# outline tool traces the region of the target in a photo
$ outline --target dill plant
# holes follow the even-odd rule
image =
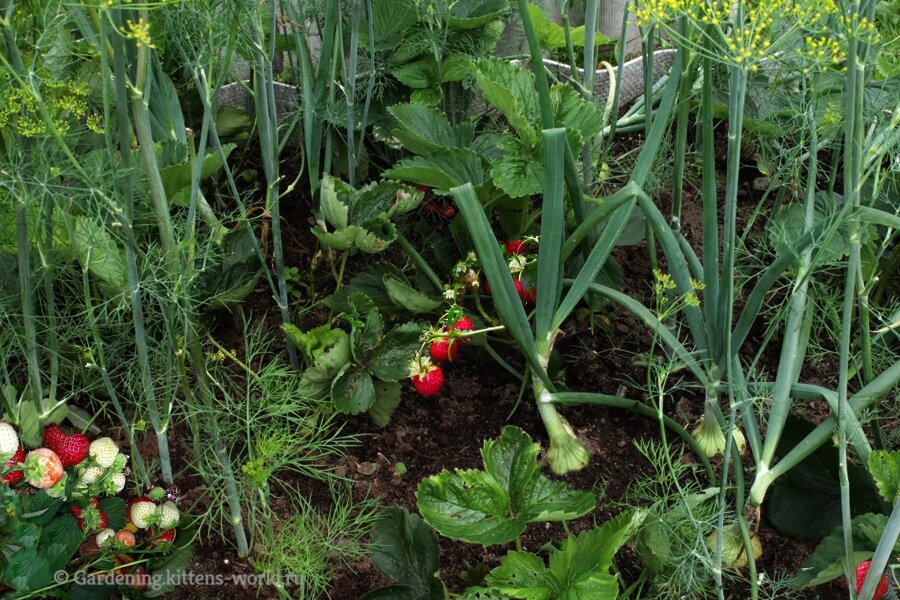
[[[289,365],[271,357],[272,343],[259,331],[251,328],[246,322],[242,356],[208,338],[213,344],[207,354],[210,367],[210,382],[215,392],[215,402],[205,406],[194,406],[183,417],[194,429],[194,436],[201,440],[210,438],[209,424],[215,420],[219,445],[201,444],[192,466],[206,481],[206,495],[201,502],[214,506],[228,506],[228,511],[206,512],[207,526],[220,529],[219,518],[241,516],[246,519],[249,548],[258,540],[269,540],[274,533],[272,522],[276,517],[272,500],[284,497],[290,502],[299,502],[302,495],[290,488],[283,488],[279,482],[289,473],[296,477],[335,482],[339,478],[328,465],[329,460],[339,456],[360,440],[354,435],[343,434],[325,404],[306,398],[300,388],[300,379]],[[226,462],[235,475],[234,488],[229,490],[222,476],[222,462]]]
[[[301,495],[294,496],[291,506],[291,516],[277,523],[258,555],[255,565],[258,571],[275,574],[291,574],[294,586],[290,591],[276,582],[276,588],[281,598],[316,598],[326,594],[333,578],[341,570],[368,556],[368,538],[380,515],[380,506],[375,499],[353,500],[351,485],[344,483],[335,483],[329,486],[332,505],[327,510],[318,508]]]

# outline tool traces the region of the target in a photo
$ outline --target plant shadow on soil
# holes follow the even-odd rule
[[[518,425],[546,450],[548,441],[535,405],[528,392],[516,407],[520,383],[477,347],[466,347],[458,362],[448,367],[445,387],[436,398],[422,398],[405,382],[401,404],[387,427],[378,429],[365,415],[347,418],[344,432],[363,435],[363,443],[329,466],[352,480],[355,499],[379,498],[383,504],[398,504],[416,513],[415,488],[421,479],[445,469],[481,467],[480,449],[484,440],[496,438],[504,425]],[[659,440],[657,422],[622,410],[599,407],[568,407],[561,410],[592,454],[588,467],[563,479],[576,488],[598,491],[598,510],[566,525],[575,534],[615,515],[608,506],[622,499],[628,486],[651,471],[651,465],[635,447],[634,440]],[[645,372],[632,358],[649,347],[650,333],[624,310],[609,308],[609,324],[596,330],[569,331],[557,344],[567,363],[567,385],[573,390],[615,394],[626,384],[625,396],[636,398],[640,392],[627,383],[644,380]],[[311,233],[310,201],[299,193],[283,200],[283,230],[286,264],[306,273],[317,273],[313,263],[317,245]],[[440,537],[441,577],[452,592],[466,587],[460,575],[465,569],[482,562],[492,569],[511,545],[484,548]],[[794,573],[816,545],[783,537],[763,520],[758,531],[765,552],[757,567],[770,575]],[[217,537],[198,540],[188,572],[227,576],[253,573],[252,564],[237,558],[233,547]],[[333,600],[356,600],[370,590],[391,583],[364,560],[340,570],[326,598]],[[615,250],[615,259],[627,266],[625,292],[645,302],[651,301],[651,273],[645,244]],[[227,584],[213,587],[180,587],[166,597],[182,599],[219,598],[277,598],[274,589]],[[278,311],[268,289],[256,289],[242,307],[256,324],[278,336]],[[688,389],[668,399],[667,412],[687,427],[702,414],[702,395]],[[301,490],[319,509],[328,510],[331,498],[326,484],[287,474],[281,482],[285,489]],[[547,542],[565,537],[562,524],[532,524],[522,536],[524,550],[537,551]],[[239,315],[221,314],[213,333],[227,347],[242,348],[243,324]],[[692,245],[699,245],[700,217],[697,202],[685,201],[683,230]],[[640,561],[626,548],[616,558],[627,581],[640,574]],[[846,593],[838,581],[796,597],[805,598],[838,598]],[[736,583],[730,586],[725,597],[738,599],[750,597],[745,583]],[[316,287],[325,289],[334,282],[325,266],[318,266]],[[499,350],[507,361],[521,369],[524,360],[512,348]],[[304,315],[303,328],[321,324],[328,316],[323,312]],[[189,496],[202,484],[195,478],[180,483]],[[405,474],[396,477],[394,466],[401,461],[407,468]],[[365,265],[351,258],[348,273]],[[190,456],[187,443],[179,449],[183,457]],[[287,503],[275,503],[275,508],[288,512]]]

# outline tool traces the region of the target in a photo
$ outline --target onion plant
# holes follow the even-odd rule
[[[628,400],[602,394],[558,393],[545,370],[562,322],[588,289],[629,310],[650,328],[662,346],[697,378],[705,396],[702,435],[710,436],[728,452],[721,476],[720,517],[715,574],[719,596],[723,597],[722,578],[724,516],[729,497],[739,508],[736,518],[750,562],[751,595],[756,599],[758,590],[751,539],[766,492],[776,478],[803,460],[828,439],[837,421],[843,447],[842,469],[846,469],[846,445],[849,440],[863,460],[869,451],[857,415],[893,387],[900,377],[900,361],[871,376],[855,394],[848,393],[848,362],[859,261],[859,234],[854,233],[848,273],[841,351],[841,374],[837,393],[798,382],[804,349],[803,324],[809,317],[808,287],[821,256],[816,243],[829,237],[848,218],[853,233],[862,221],[894,226],[896,216],[861,205],[859,183],[882,158],[882,147],[866,162],[868,148],[863,148],[862,66],[848,68],[846,81],[859,103],[850,103],[847,159],[847,201],[835,223],[814,226],[812,214],[818,180],[817,155],[823,143],[815,134],[816,120],[809,118],[804,189],[804,226],[800,237],[781,248],[748,291],[735,287],[739,239],[737,211],[745,105],[749,79],[781,48],[793,42],[796,33],[821,27],[815,8],[776,3],[735,10],[695,1],[671,10],[677,3],[638,5],[635,11],[638,21],[667,28],[680,50],[628,184],[589,214],[565,241],[564,190],[572,164],[557,157],[567,155],[562,131],[544,131],[546,173],[538,264],[536,317],[533,331],[518,298],[487,219],[469,185],[452,190],[474,240],[499,313],[527,359],[540,412],[551,438],[550,462],[560,474],[584,466],[588,457],[552,405],[576,402],[623,406]],[[685,307],[683,315],[690,341],[684,341],[635,299],[592,281],[635,206],[643,213],[665,259],[679,297],[703,288],[702,301]],[[681,80],[695,74],[702,79],[700,117],[704,171],[702,191],[703,248],[699,257],[680,231],[680,195],[668,220],[642,189],[678,98],[682,102],[676,132],[677,180],[684,171],[687,117],[683,111],[693,89]],[[740,352],[773,286],[790,268],[793,279],[778,368],[773,382],[756,380],[741,364]],[[813,395],[832,401],[833,416],[775,462],[776,451],[794,398]],[[721,211],[715,168],[713,89],[717,65],[728,71],[728,116],[726,169]],[[565,280],[561,276],[578,244],[605,219],[605,227],[581,269]],[[747,481],[733,436],[738,423],[745,428],[755,471]],[[822,67],[815,54],[801,48],[798,76],[811,82],[803,90],[814,95],[814,73]],[[866,27],[839,29],[853,49]],[[581,199],[581,189],[568,186],[573,209]],[[771,393],[771,401],[756,406],[754,399],[758,393]],[[539,65],[536,69],[539,92],[546,94]],[[527,36],[533,38],[525,9],[521,10]],[[533,62],[538,65],[537,43],[532,43]],[[860,61],[852,49],[847,61]],[[843,491],[848,490],[844,470]]]
[[[669,92],[654,115],[651,129],[628,184],[599,208],[587,215],[577,167],[563,129],[547,129],[542,133],[546,174],[537,269],[537,303],[535,325],[532,329],[487,218],[470,183],[451,190],[472,237],[480,260],[491,287],[498,313],[525,356],[531,375],[532,387],[539,411],[550,438],[549,457],[552,469],[558,474],[582,469],[588,463],[588,452],[554,406],[554,394],[557,390],[547,371],[551,353],[563,323],[587,291],[595,286],[594,281],[626,224],[642,192],[641,187],[649,175],[674,106],[674,94],[679,82],[680,58],[676,58],[676,69],[668,84]],[[528,14],[526,2],[521,0],[519,6],[525,32],[529,40],[536,76],[542,119],[546,127],[554,122],[546,75],[543,70],[536,35]],[[609,220],[589,252],[583,253],[584,264],[564,293],[563,275],[567,261],[584,240],[605,217]],[[577,229],[565,240],[565,199],[566,189],[575,215],[584,218]]]

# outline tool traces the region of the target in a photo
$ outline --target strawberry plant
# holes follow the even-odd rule
[[[0,454],[5,466],[0,469],[3,480],[0,490],[0,579],[18,595],[79,589],[84,593],[91,587],[75,581],[74,570],[90,572],[100,578],[118,571],[120,566],[141,564],[152,572],[164,568],[183,568],[190,551],[190,535],[176,547],[176,534],[181,524],[181,515],[173,503],[167,500],[157,506],[150,498],[164,499],[165,491],[159,488],[151,490],[145,502],[130,503],[126,512],[126,502],[117,496],[124,488],[127,458],[112,439],[104,437],[90,441],[81,433],[66,434],[59,426],[51,425],[44,429],[42,437],[47,446],[34,449],[26,454],[20,445],[14,453]],[[18,433],[9,423],[0,422],[0,441],[4,450],[19,442]],[[135,506],[148,505],[141,516],[136,515]],[[116,584],[103,588],[107,595],[116,589]],[[152,528],[143,533],[138,524]],[[169,560],[177,555],[178,567]]]
[[[346,251],[354,249],[369,253],[383,252],[396,238],[396,228],[390,220],[414,209],[423,201],[423,193],[415,188],[408,188],[394,182],[381,182],[356,190],[341,180],[327,176],[322,182],[321,205],[324,220],[311,230],[324,246],[337,250]]]
[[[442,535],[472,543],[487,545],[508,543],[520,536],[529,523],[571,520],[594,510],[596,499],[593,493],[573,490],[563,482],[552,481],[541,474],[537,458],[540,449],[523,430],[508,425],[502,430],[500,438],[485,442],[481,452],[485,470],[457,470],[454,474],[446,470],[421,482],[417,490],[417,504],[424,519]]]
[[[364,293],[352,293],[349,299],[354,311],[346,317],[351,325],[350,333],[341,332],[335,335],[329,348],[322,351],[302,375],[301,388],[311,398],[330,398],[336,410],[348,414],[367,412],[378,425],[385,426],[400,402],[400,381],[408,375],[407,366],[410,358],[416,350],[422,327],[412,322],[403,323],[387,329],[381,312]]]

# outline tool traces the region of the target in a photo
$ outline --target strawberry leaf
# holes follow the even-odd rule
[[[388,108],[388,112],[397,119],[399,126],[391,132],[405,148],[416,154],[421,155],[442,150],[446,148],[466,148],[471,144],[474,133],[474,126],[470,123],[451,125],[445,114],[435,108],[421,104],[398,104]]]
[[[393,506],[386,509],[374,529],[370,547],[370,556],[372,563],[381,573],[399,583],[375,590],[365,595],[363,600],[422,600],[441,599],[445,597],[443,585],[439,577],[439,548],[437,539],[433,532],[418,516],[410,514],[404,508]]]
[[[432,298],[426,295],[412,287],[394,278],[386,277],[384,281],[385,287],[388,294],[391,299],[398,307],[405,308],[414,313],[428,313],[436,310],[444,303],[439,299]]]
[[[375,351],[368,367],[372,374],[383,381],[398,381],[408,376],[408,364],[410,359],[415,353],[419,345],[419,339],[422,333],[422,328],[414,322],[408,322],[394,328],[381,342],[379,346]]]
[[[385,427],[389,422],[391,417],[399,405],[401,400],[401,386],[395,381],[387,382],[379,380],[374,380],[375,400],[368,412],[374,423],[381,427]]]
[[[375,391],[372,378],[366,370],[356,369],[352,364],[347,366],[343,372],[339,374],[332,384],[331,391],[333,401],[337,409],[347,414],[357,414],[369,410],[375,402]]]
[[[790,581],[792,586],[803,588],[822,584],[844,575],[844,562],[846,558],[842,527],[839,526],[823,539]],[[857,516],[852,520],[852,525],[854,554],[852,558],[852,564],[856,564],[872,558],[876,547],[884,532],[888,519],[886,515],[870,513]],[[900,544],[894,549],[900,552]]]
[[[508,426],[503,429],[499,439],[485,442],[481,452],[485,470],[457,470],[454,474],[446,470],[421,482],[417,491],[418,507],[425,520],[440,533],[448,537],[482,545],[501,544],[511,541],[521,534],[530,522],[563,521],[581,516],[593,510],[596,500],[593,492],[572,490],[565,483],[551,480],[541,474],[537,459],[540,448],[525,432],[516,427]]]
[[[868,460],[868,468],[873,477],[880,492],[887,502],[893,504],[900,494],[900,451],[889,452],[884,450],[878,450],[870,453]]]
[[[637,528],[639,519],[632,513],[624,513],[600,527],[585,531],[577,536],[570,535],[550,556],[548,568],[539,556],[529,553],[514,551],[507,554],[501,561],[501,565],[493,570],[487,577],[487,582],[492,588],[513,598],[532,600],[564,599],[569,600],[613,600],[618,595],[618,585],[615,577],[609,572],[613,557]]]

